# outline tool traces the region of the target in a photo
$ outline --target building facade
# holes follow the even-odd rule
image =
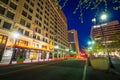
[[[65,53],[65,50],[68,46],[67,30],[67,26],[66,19],[62,11],[59,6],[60,5],[56,5],[53,0],[0,0],[0,61],[1,63],[5,63],[7,64],[19,61],[27,62],[34,61],[47,60],[51,59],[64,57]],[[55,45],[59,46],[59,49],[54,49],[54,46],[57,46]],[[57,53],[54,52],[56,51]]]
[[[91,31],[91,37],[97,41],[99,41],[99,42],[104,44],[103,36],[104,34],[105,40],[106,38],[106,43],[108,43],[108,44],[112,42],[111,39],[111,35],[112,37],[115,33],[120,32],[120,25],[118,21],[116,20],[111,22],[110,22],[98,25],[96,25],[92,26]],[[102,32],[103,30],[103,35],[102,36]],[[102,30],[101,32],[101,28],[102,26]]]
[[[71,56],[77,56],[78,53],[79,55],[79,47],[78,38],[77,31],[73,29],[74,30],[69,30],[68,33],[68,42],[69,48],[69,52]]]

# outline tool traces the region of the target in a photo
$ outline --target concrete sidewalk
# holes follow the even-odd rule
[[[96,70],[89,66],[87,68],[86,80],[120,80],[120,76],[108,71]]]

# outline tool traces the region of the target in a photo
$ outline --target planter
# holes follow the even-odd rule
[[[18,57],[17,59],[17,63],[23,63],[24,59],[25,58]]]
[[[101,70],[108,70],[109,69],[109,65],[108,60],[107,58],[90,58],[90,61],[91,65],[94,69]]]

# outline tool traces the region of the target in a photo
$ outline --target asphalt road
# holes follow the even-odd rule
[[[120,80],[120,76],[115,74],[111,72],[105,71],[101,71],[92,69],[92,67],[91,66],[87,66],[85,71],[85,69],[86,61],[82,61],[73,59],[71,60],[66,60],[58,61],[46,62],[36,63],[28,64],[24,64],[5,66],[0,66],[0,80]]]
[[[1,67],[0,68],[1,72],[0,70],[0,80],[81,80],[82,78],[82,76],[84,68],[85,61],[73,60],[65,60],[63,61],[58,61],[50,62],[42,63],[26,64],[16,65]]]

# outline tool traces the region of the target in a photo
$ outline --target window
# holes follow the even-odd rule
[[[42,30],[38,29],[38,33],[41,33],[41,31]]]
[[[41,4],[37,3],[38,6],[41,6],[39,5]]]
[[[24,8],[28,9],[28,6],[25,2],[24,7]]]
[[[6,16],[11,19],[14,19],[14,14],[12,12],[8,11]]]
[[[7,22],[4,22],[3,27],[4,28],[9,29],[10,31],[11,25],[11,24]]]
[[[39,27],[41,27],[41,23],[39,21]]]
[[[31,24],[29,23],[27,23],[26,26],[28,28],[30,28]]]
[[[34,7],[34,3],[31,2],[30,4],[33,8]]]
[[[1,1],[6,4],[8,4],[8,1],[10,0],[0,0]]]
[[[25,0],[29,3],[31,1],[29,0]]]
[[[29,36],[29,32],[27,31],[25,31],[25,35],[28,36]]]
[[[0,14],[4,15],[5,11],[5,8],[4,8],[0,6]]]
[[[33,11],[30,7],[29,11],[32,13],[33,13]]]
[[[48,34],[46,34],[46,37],[48,37]]]
[[[7,38],[7,36],[1,35],[0,36],[0,44],[6,44]]]
[[[40,14],[42,15],[43,14],[40,10]]]
[[[21,25],[25,25],[25,20],[23,19],[21,19],[20,22]]]
[[[39,21],[35,20],[35,24],[38,24],[38,22]]]
[[[0,25],[2,21],[0,18]]]
[[[18,2],[20,0],[15,0]]]
[[[22,10],[22,15],[26,17],[27,16],[27,12],[23,11]]]
[[[43,10],[43,9],[42,5],[40,8]]]
[[[23,34],[23,29],[19,28],[18,31],[20,34]]]
[[[17,6],[17,5],[11,2],[10,3],[10,7],[15,10],[16,10]]]
[[[39,16],[40,15],[36,14],[36,17],[39,18]]]
[[[33,38],[36,39],[36,35],[34,33]]]
[[[38,36],[37,39],[40,40],[40,36]]]
[[[42,22],[42,17],[40,17],[39,18]]]
[[[32,20],[32,16],[28,15],[28,19]]]
[[[40,11],[39,8],[35,9],[39,12]]]

